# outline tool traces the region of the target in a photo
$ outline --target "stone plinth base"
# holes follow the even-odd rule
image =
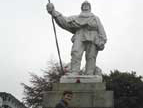
[[[71,75],[73,76],[69,75],[65,75],[61,77],[60,82],[61,83],[78,83],[76,82],[85,83],[95,83],[102,82],[102,76],[96,75]]]
[[[44,93],[43,102],[43,108],[54,108],[57,103],[58,103],[62,96],[63,91],[68,90],[72,90],[74,95],[70,105],[71,108],[113,108],[113,92],[111,91],[106,91],[105,83],[59,83],[57,84],[53,84],[53,90]]]

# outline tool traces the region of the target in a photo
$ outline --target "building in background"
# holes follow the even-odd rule
[[[0,108],[27,108],[24,104],[17,99],[12,95],[8,93],[4,92],[0,92]]]

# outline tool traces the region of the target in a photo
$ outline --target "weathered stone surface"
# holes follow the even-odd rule
[[[70,107],[85,108],[113,108],[113,92],[111,91],[106,91],[105,87],[105,83],[94,83],[96,84],[90,83],[68,83],[70,84],[65,83],[62,83],[58,84],[54,84],[53,87],[53,91],[45,92],[43,100],[44,100],[43,103],[44,108],[51,108],[55,107],[56,103],[61,99],[62,94],[64,90],[72,90],[74,95],[70,105]]]
[[[90,91],[101,90],[105,90],[106,89],[105,84],[106,83],[69,83],[71,84],[67,83],[56,83],[54,84],[53,85],[53,91],[62,91],[66,90],[79,91]]]
[[[78,79],[81,83],[95,83],[102,82],[102,76],[98,75],[65,75],[61,77],[60,82],[61,83],[76,83]]]

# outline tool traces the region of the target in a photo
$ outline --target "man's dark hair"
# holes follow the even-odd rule
[[[73,95],[73,92],[68,90],[67,90],[63,92],[63,96],[67,95],[65,94],[69,94]]]

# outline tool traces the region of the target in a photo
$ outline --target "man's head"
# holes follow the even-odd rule
[[[73,95],[72,91],[64,91],[63,94],[63,100],[69,104],[69,103],[71,100],[73,96]]]
[[[81,10],[84,12],[91,12],[91,5],[88,1],[84,1],[81,6]]]

